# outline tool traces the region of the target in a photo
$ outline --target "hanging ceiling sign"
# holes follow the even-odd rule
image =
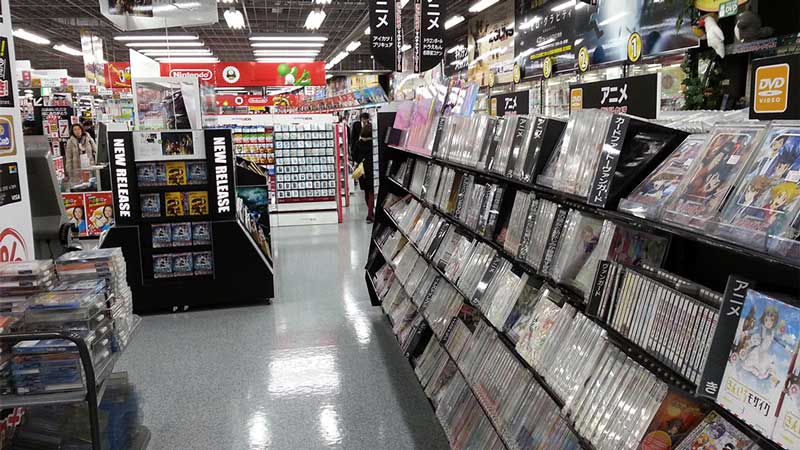
[[[445,49],[444,29],[443,25],[446,14],[446,0],[415,0],[415,27],[414,50],[414,69],[415,73],[425,72],[433,68],[442,61]]]
[[[570,110],[595,108],[615,113],[622,113],[634,115],[647,119],[657,119],[660,103],[660,74],[649,74],[640,76],[570,85]]]
[[[545,65],[549,58],[550,69],[563,70],[572,69],[574,63],[572,53],[574,41],[574,27],[575,7],[569,0],[563,1],[546,2],[542,0],[516,0],[515,43],[516,65],[519,69],[521,80],[542,75]]]
[[[490,104],[490,109],[494,116],[501,117],[507,115],[522,115],[529,114],[529,105],[530,91],[526,90],[516,92],[496,95],[491,97]]]
[[[488,9],[469,19],[468,26],[468,80],[479,82],[481,86],[488,86],[492,80],[497,84],[509,83],[513,81],[514,55],[514,15],[513,2],[507,1]]]
[[[160,66],[161,75],[167,77],[197,77],[203,82],[220,87],[283,86],[326,86],[324,61],[308,63],[270,63],[248,62],[194,63],[167,64],[163,62]]]
[[[125,31],[188,26],[192,27],[215,24],[219,21],[218,6],[216,0],[99,0],[100,12],[118,28]]]
[[[396,71],[402,71],[402,27],[400,23],[402,7],[399,0],[369,0],[370,36],[370,51],[376,61],[388,69]]]
[[[107,62],[104,67],[104,71],[105,75],[104,80],[104,86],[107,88],[131,88],[131,81],[130,62]]]

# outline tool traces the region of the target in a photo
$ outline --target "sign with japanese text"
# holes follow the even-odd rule
[[[563,67],[571,69],[573,65],[571,58],[560,59],[560,55],[569,56],[573,49],[574,39],[574,6],[568,3],[550,2],[543,0],[516,0],[516,18],[515,55],[517,55],[516,63],[520,70],[522,79],[541,76],[544,64],[549,57],[550,69],[558,70]]]
[[[12,70],[10,59],[10,51],[8,38],[0,36],[0,107],[14,107],[14,92],[15,86],[12,82],[11,74]]]
[[[468,58],[467,37],[464,35],[454,42],[451,42],[451,46],[445,51],[444,60],[444,72],[446,76],[451,76],[467,69],[468,65]]]
[[[579,84],[570,85],[570,110],[596,108],[615,113],[625,113],[648,119],[653,119],[657,118],[660,105],[660,76],[656,73],[647,75]]]
[[[239,62],[160,64],[161,75],[165,77],[198,77],[200,82],[220,87],[285,86],[325,86],[326,81],[325,63],[321,61],[306,63],[265,63],[245,61]]]
[[[529,114],[529,101],[530,91],[522,91],[492,96],[490,102],[490,107],[494,116],[501,117],[507,115],[517,114],[522,115]]]
[[[401,19],[401,8],[399,0],[369,0],[370,42],[370,52],[377,62],[389,70],[402,71],[402,26],[398,26]]]
[[[446,0],[415,0],[415,24],[414,47],[414,69],[415,73],[425,72],[433,68],[442,61],[445,49],[444,23],[446,15]]]
[[[482,86],[488,86],[493,73],[495,85],[513,82],[514,62],[514,6],[512,1],[509,0],[487,9],[468,20],[468,81],[478,82]]]

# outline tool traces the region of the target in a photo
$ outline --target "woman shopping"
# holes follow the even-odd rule
[[[82,169],[88,168],[96,163],[96,158],[97,148],[95,140],[85,131],[82,125],[76,123],[71,126],[71,135],[66,145],[65,162],[65,166],[66,180],[70,188],[82,182]]]
[[[355,144],[355,151],[353,155],[353,160],[356,165],[362,164],[363,168],[363,174],[358,180],[359,185],[364,192],[368,210],[367,222],[371,224],[374,220],[374,198],[373,175],[373,156],[372,133],[372,127],[368,113],[361,114],[361,129],[358,140]]]

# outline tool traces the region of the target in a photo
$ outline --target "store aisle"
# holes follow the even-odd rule
[[[278,268],[276,298],[273,305],[144,317],[143,325],[117,369],[128,371],[141,397],[145,425],[153,432],[149,450],[241,450],[274,449],[286,450],[345,449],[437,450],[450,448],[408,362],[403,357],[381,309],[370,306],[363,276],[371,225],[364,223],[365,212],[358,196],[341,226],[327,225],[274,229],[275,250]]]

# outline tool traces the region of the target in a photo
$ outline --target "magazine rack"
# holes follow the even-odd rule
[[[231,130],[211,129],[190,131],[195,135],[193,153],[174,156],[151,150],[144,152],[136,147],[145,139],[150,143],[160,141],[158,132],[108,132],[112,156],[111,165],[116,223],[101,240],[101,248],[121,247],[127,262],[127,276],[134,296],[134,310],[138,313],[186,310],[191,307],[225,306],[268,301],[274,297],[273,266],[236,216],[237,192]],[[153,161],[180,161],[205,162],[205,183],[192,184],[142,186],[138,179],[140,166]],[[153,225],[171,226],[179,223],[209,223],[211,241],[196,245],[194,241],[173,245],[153,247]],[[164,204],[167,193],[199,193],[199,197],[207,199],[207,207],[195,210],[193,215],[169,215]],[[163,255],[191,255],[195,266],[174,276],[155,275],[162,269],[154,267],[154,262],[164,261]],[[145,217],[141,200],[143,195],[157,195],[161,202],[154,217]],[[214,268],[198,270],[194,254],[211,254]],[[134,133],[145,133],[147,136],[134,136]]]
[[[719,292],[724,292],[729,279],[735,276],[758,281],[759,290],[792,293],[800,292],[800,262],[754,250],[700,233],[610,210],[544,187],[439,159],[434,156],[421,155],[409,150],[388,144],[398,132],[392,128],[395,113],[383,112],[378,114],[380,188],[376,201],[377,209],[375,230],[382,226],[397,230],[405,237],[413,248],[418,249],[415,243],[382,206],[389,193],[401,197],[410,196],[443,218],[460,232],[495,249],[500,255],[513,262],[516,269],[526,272],[531,278],[544,281],[553,286],[563,295],[564,301],[585,313],[587,306],[583,297],[567,286],[560,285],[550,278],[539,275],[535,269],[506,251],[495,239],[496,235],[487,237],[429,203],[409,189],[409,180],[395,180],[387,174],[390,160],[397,164],[409,159],[450,167],[473,175],[478,179],[489,179],[505,188],[504,198],[516,191],[534,192],[538,198],[547,199],[561,206],[581,211],[638,230],[643,230],[672,238],[662,267],[668,271]],[[695,396],[696,385],[600,320],[586,315],[606,331],[610,341],[614,343],[628,356],[649,370],[669,386],[691,396]],[[376,241],[374,232],[366,268],[365,279],[371,303],[377,306],[381,304],[372,275],[386,263],[392,266],[390,256],[386,256]],[[705,402],[707,406],[735,425],[764,449],[777,450],[780,446],[717,404],[698,397],[698,401]],[[563,404],[544,378],[519,355],[503,331],[493,326],[481,313],[481,319],[494,329],[499,337],[560,408]],[[412,357],[420,353],[428,343],[429,338],[418,339],[416,349],[408,349],[405,354]],[[419,255],[441,274],[442,279],[458,289],[436,266],[429,256],[418,250]],[[507,216],[512,205],[504,199],[499,214]],[[485,405],[477,398],[494,427],[491,405]],[[584,448],[594,448],[590,442],[573,429]],[[470,304],[470,299],[459,290],[465,304]],[[495,426],[502,439],[504,434]],[[616,193],[615,199],[624,194]]]

